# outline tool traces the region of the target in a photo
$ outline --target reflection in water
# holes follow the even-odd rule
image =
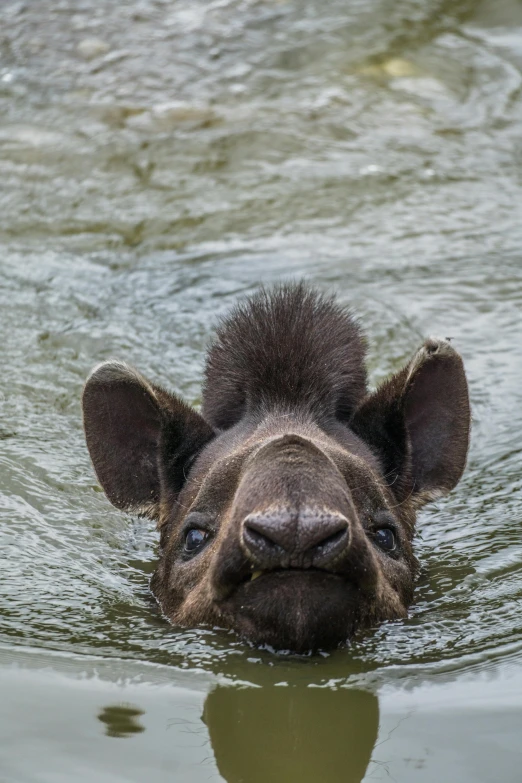
[[[145,713],[142,710],[134,706],[121,704],[104,707],[97,717],[106,727],[105,734],[110,737],[125,738],[138,733],[145,732],[145,728],[138,722],[137,718]]]
[[[218,687],[208,695],[204,708],[203,719],[208,728],[219,772],[228,783],[268,783],[318,783],[360,783],[365,774],[378,733],[379,713],[377,697],[369,692],[350,689],[337,690],[303,687],[272,687],[258,688],[234,688]]]

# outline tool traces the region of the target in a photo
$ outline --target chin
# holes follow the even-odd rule
[[[292,569],[266,572],[254,580],[242,583],[226,601],[222,608],[223,614],[229,618],[229,622],[239,635],[255,645],[271,647],[275,650],[301,654],[334,649],[347,643],[359,625],[361,596],[358,590],[344,579],[338,576],[319,571]]]

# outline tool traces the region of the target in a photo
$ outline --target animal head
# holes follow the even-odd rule
[[[156,519],[161,535],[161,555],[150,586],[168,620],[183,627],[205,624],[234,629],[249,641],[298,652],[341,645],[358,630],[382,620],[405,617],[412,595],[417,566],[412,547],[416,510],[426,502],[449,492],[462,476],[468,448],[470,413],[467,386],[462,360],[447,341],[429,338],[406,366],[373,392],[368,392],[365,365],[366,344],[355,319],[335,302],[302,284],[261,291],[236,307],[220,326],[208,353],[201,413],[124,363],[110,360],[93,369],[82,394],[86,440],[98,478],[110,501],[118,508]]]

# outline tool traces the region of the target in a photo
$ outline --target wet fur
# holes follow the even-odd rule
[[[294,287],[284,286],[271,291],[263,290],[237,306],[218,328],[216,338],[209,350],[206,365],[202,412],[205,419],[216,428],[225,429],[234,425],[244,416],[265,412],[278,406],[295,412],[299,410],[310,413],[315,420],[334,418],[347,420],[368,390],[365,364],[366,342],[356,321],[350,313],[336,304],[333,298],[324,296],[302,284]]]

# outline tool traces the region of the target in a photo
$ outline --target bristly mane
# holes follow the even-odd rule
[[[307,412],[317,419],[332,418],[347,420],[367,392],[365,363],[366,342],[357,323],[349,312],[335,303],[332,298],[302,284],[284,285],[268,291],[263,289],[237,306],[219,325],[215,339],[208,352],[203,399],[203,415],[210,424],[222,430],[231,427],[246,414],[278,408]]]

